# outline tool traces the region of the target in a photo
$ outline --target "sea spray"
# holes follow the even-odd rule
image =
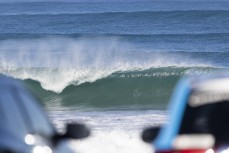
[[[44,89],[53,91],[59,93],[63,91],[68,85],[79,85],[86,82],[93,82],[100,79],[105,78],[116,72],[141,71],[153,68],[168,67],[211,67],[211,64],[202,59],[190,60],[188,55],[170,54],[172,53],[150,51],[146,50],[138,51],[133,50],[134,46],[128,43],[122,41],[115,37],[107,39],[103,37],[95,38],[79,38],[75,39],[58,37],[44,37],[46,38],[39,39],[9,40],[0,42],[1,53],[0,58],[1,73],[20,79],[31,79],[39,82]]]

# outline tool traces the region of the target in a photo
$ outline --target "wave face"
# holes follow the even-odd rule
[[[77,80],[71,80],[71,83],[65,84],[67,86],[60,92],[54,92],[46,90],[42,88],[39,81],[34,81],[30,79],[26,79],[25,83],[35,91],[45,102],[46,107],[50,109],[77,109],[81,110],[100,109],[164,109],[166,106],[175,84],[179,78],[185,75],[202,74],[210,74],[216,70],[215,68],[199,68],[195,67],[189,68],[183,68],[168,67],[164,68],[154,68],[146,70],[140,71],[118,72],[112,74],[106,77],[97,80],[93,82],[87,82],[80,85]],[[54,80],[56,79],[47,78],[47,76],[43,75],[46,79],[50,80]],[[61,83],[64,84],[65,80],[60,78]],[[52,83],[52,87],[56,89],[56,84]],[[71,76],[67,75],[67,79]],[[66,74],[66,71],[62,72]]]
[[[185,75],[196,75],[209,74],[217,70],[227,71],[229,67],[229,17],[229,1],[216,2],[209,0],[198,1],[194,0],[162,1],[153,0],[144,2],[86,2],[82,3],[62,2],[6,3],[1,3],[0,8],[0,73],[9,76],[22,80],[42,98],[46,107],[50,109],[77,109],[81,110],[100,109],[164,109],[175,84],[179,78]]]
[[[82,76],[78,78],[73,75],[80,75],[78,71],[71,72],[71,69],[57,69],[43,68],[23,69],[19,68],[8,70],[8,72],[1,72],[9,75],[24,80],[27,85],[38,94],[38,96],[42,98],[46,107],[51,110],[75,109],[83,110],[106,109],[110,110],[125,109],[165,109],[170,96],[174,87],[174,86],[179,78],[186,75],[195,75],[210,74],[217,70],[221,70],[219,68],[201,67],[165,67],[161,68],[154,68],[143,70],[136,70],[121,72],[115,72],[109,75],[95,71],[90,72],[90,76]],[[20,72],[24,75],[28,77],[20,77]],[[221,69],[225,71],[226,69]]]

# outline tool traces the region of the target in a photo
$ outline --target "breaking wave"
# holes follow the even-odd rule
[[[222,58],[227,58],[226,52],[164,52],[149,50],[136,50],[135,46],[123,41],[116,37],[97,37],[93,38],[83,37],[75,38],[53,37],[41,37],[43,38],[5,40],[0,42],[0,73],[22,80],[38,94],[42,99],[47,108],[58,109],[71,108],[84,109],[97,108],[119,108],[123,109],[128,107],[128,109],[160,109],[165,107],[170,96],[172,90],[177,80],[184,75],[203,74],[209,74],[216,70],[227,69],[225,64],[220,63]]]
[[[173,67],[211,67],[210,63],[200,58],[190,59],[189,53],[185,54],[177,53],[145,51],[144,50],[138,51],[134,50],[134,46],[131,46],[127,43],[121,41],[116,38],[90,38],[92,39],[84,38],[73,39],[69,38],[51,38],[47,37],[47,38],[27,40],[29,39],[19,40],[11,40],[1,41],[0,44],[1,49],[0,62],[1,67],[0,70],[1,73],[21,79],[31,79],[40,82],[42,87],[47,90],[50,90],[59,93],[63,91],[68,85],[79,85],[86,82],[94,82],[99,79],[105,78],[116,72],[140,71],[154,68]]]

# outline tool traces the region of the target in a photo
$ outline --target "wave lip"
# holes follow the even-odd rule
[[[115,77],[122,78],[154,78],[169,77],[174,76],[179,77],[183,75],[198,73],[202,74],[203,73],[208,73],[209,67],[193,67],[189,66],[175,67],[156,67],[148,69],[148,68],[141,67],[135,68],[137,67],[121,67],[113,69],[101,69],[95,68],[85,69],[63,68],[7,68],[5,67],[0,69],[0,73],[20,79],[25,80],[29,79],[37,81],[40,83],[42,88],[46,90],[52,91],[57,93],[61,93],[65,88],[71,85],[77,86],[87,82],[90,83],[95,82],[101,79],[111,78]],[[209,69],[214,69],[213,67]]]

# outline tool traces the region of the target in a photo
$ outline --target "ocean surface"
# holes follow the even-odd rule
[[[94,133],[91,137],[75,144],[80,152],[110,152],[121,152],[125,153],[134,152],[152,152],[151,147],[142,143],[139,136],[142,129],[147,126],[161,124],[166,122],[167,114],[166,107],[175,84],[182,77],[188,75],[197,75],[210,74],[216,71],[229,71],[229,0],[216,1],[210,0],[173,0],[129,1],[108,1],[100,2],[95,1],[81,2],[32,2],[0,3],[0,73],[21,80],[33,90],[43,101],[43,105],[48,112],[51,120],[61,132],[65,123],[75,121],[86,123]]]

